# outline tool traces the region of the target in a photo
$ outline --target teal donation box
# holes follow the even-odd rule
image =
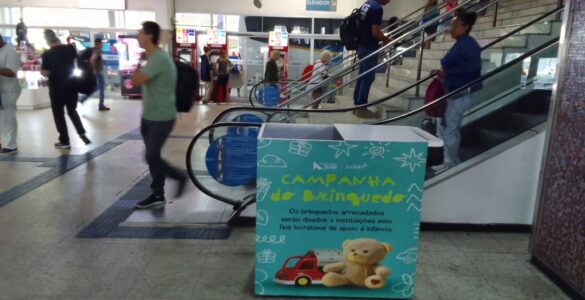
[[[426,158],[429,141],[425,132],[417,128],[398,126],[264,124],[259,134],[258,145],[256,236],[255,293],[259,295],[282,296],[381,298],[409,298],[413,296]]]

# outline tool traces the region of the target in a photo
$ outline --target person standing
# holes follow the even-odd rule
[[[175,197],[180,197],[183,193],[187,178],[183,173],[166,162],[161,156],[161,151],[174,126],[177,113],[175,102],[175,89],[177,82],[177,71],[172,58],[159,47],[159,42],[161,30],[157,23],[148,21],[143,23],[138,35],[139,46],[145,50],[147,62],[145,66],[135,72],[132,79],[132,85],[143,87],[143,112],[141,122],[141,132],[145,145],[146,151],[145,156],[152,179],[151,189],[152,193],[149,197],[137,203],[135,207],[140,209],[166,204],[164,193],[165,177],[169,177],[179,182]]]
[[[0,148],[0,155],[8,155],[17,153],[17,124],[16,113],[17,107],[16,103],[21,93],[21,88],[16,75],[20,67],[20,58],[13,46],[5,42],[0,34],[0,114],[1,140],[3,144]]]
[[[97,88],[99,92],[99,100],[98,111],[108,111],[111,109],[109,107],[105,106],[104,102],[105,94],[105,78],[103,73],[104,71],[104,62],[102,56],[103,43],[101,39],[96,38],[94,41],[94,48],[92,49],[92,53],[89,59],[89,64],[96,76],[97,84]],[[80,102],[82,103],[90,97],[91,93],[81,97]]]
[[[200,70],[201,81],[204,82],[205,94],[203,98],[203,103],[208,103],[211,99],[212,86],[211,69],[211,65],[209,59],[210,48],[206,46],[203,48],[204,54],[199,58],[201,59]]]
[[[27,27],[24,22],[22,18],[20,18],[20,22],[16,25],[17,45],[20,46],[21,42],[23,42],[23,41],[28,44],[27,33]]]
[[[378,50],[380,42],[386,44],[390,42],[390,38],[386,37],[382,31],[381,27],[383,14],[383,6],[389,3],[391,0],[369,0],[360,7],[360,29],[361,33],[360,37],[360,41],[357,52],[360,61],[359,68],[359,76],[370,70],[370,72],[357,80],[353,97],[355,106],[367,104],[370,89],[376,75],[373,69],[377,64],[379,56],[375,55],[366,59],[365,58]],[[366,118],[374,118],[378,116],[365,108],[354,110],[354,114],[359,117]]]
[[[228,92],[229,70],[233,65],[229,59],[225,50],[221,50],[219,58],[215,64],[216,68],[217,78],[217,85],[214,89],[215,94],[212,98],[218,103],[226,103],[229,97]]]
[[[461,12],[451,24],[450,31],[451,37],[457,41],[441,60],[442,69],[438,72],[438,76],[443,79],[448,93],[452,92],[473,81],[481,76],[481,48],[475,39],[469,35],[477,18],[476,12]],[[447,106],[444,118],[439,129],[439,134],[444,141],[444,163],[440,165],[432,167],[432,170],[438,173],[442,172],[460,163],[459,153],[461,134],[461,126],[464,113],[470,106],[473,100],[470,94],[480,89],[481,83],[470,88],[447,100]]]
[[[86,145],[92,143],[85,135],[86,131],[76,110],[78,101],[77,97],[78,93],[72,78],[74,73],[75,64],[74,63],[77,56],[75,48],[70,45],[61,45],[60,41],[53,30],[47,29],[44,33],[45,39],[50,47],[50,49],[44,52],[42,56],[41,74],[49,79],[49,94],[53,116],[57,130],[59,134],[59,141],[53,145],[58,148],[70,149],[70,142],[64,114],[65,107],[67,108],[67,112],[79,136]]]
[[[278,82],[278,67],[277,62],[280,58],[280,52],[276,50],[273,50],[270,55],[269,61],[268,61],[266,65],[264,77],[264,81],[269,84],[277,84]]]

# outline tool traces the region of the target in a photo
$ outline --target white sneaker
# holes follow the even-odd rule
[[[443,172],[449,169],[454,166],[456,165],[452,163],[445,163],[436,166],[432,166],[431,169],[435,174],[438,174]]]

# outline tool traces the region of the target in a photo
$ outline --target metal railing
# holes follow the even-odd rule
[[[416,87],[434,77],[436,74],[429,74],[429,75],[394,93],[375,100],[365,104],[346,108],[330,109],[311,110],[287,108],[252,107],[236,107],[230,108],[222,112],[214,119],[213,123],[219,123],[227,114],[239,111],[257,111],[269,113],[284,113],[282,112],[295,113],[307,112],[316,113],[338,113],[351,111],[356,109],[365,108],[376,105],[398,96],[411,89]],[[483,51],[490,48],[506,39],[535,24],[563,10],[565,6],[561,6],[523,25],[493,41],[483,46],[481,49]],[[321,97],[306,106],[310,106],[313,102],[320,101]],[[373,69],[377,68],[386,62],[384,62]],[[329,93],[323,95],[323,97],[327,96]],[[407,48],[406,51],[411,49]],[[439,32],[434,34],[440,34]]]

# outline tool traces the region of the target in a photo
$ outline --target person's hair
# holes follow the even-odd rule
[[[278,60],[280,57],[280,52],[277,50],[273,50],[271,53],[270,58],[276,60]]]
[[[103,43],[103,39],[99,38],[95,38],[94,41],[94,43]]]
[[[431,9],[432,8],[436,6],[437,6],[438,2],[438,0],[428,0],[424,7],[425,7],[425,10]]]
[[[144,33],[152,36],[151,40],[153,44],[158,45],[160,38],[160,30],[161,32],[160,26],[156,23],[151,21],[147,21],[142,23],[142,29]]]
[[[210,48],[208,46],[204,46],[203,49],[204,53],[206,53],[210,51]]]
[[[56,34],[53,30],[49,29],[45,29],[43,33],[44,34],[44,38],[48,41],[52,41],[51,40],[56,38]]]
[[[330,51],[326,50],[325,50],[321,52],[320,56],[320,60],[324,63],[328,63],[332,58],[332,53]]]
[[[457,19],[459,20],[465,25],[469,26],[468,33],[470,32],[477,19],[477,15],[475,12],[471,12],[459,11],[456,14]]]

